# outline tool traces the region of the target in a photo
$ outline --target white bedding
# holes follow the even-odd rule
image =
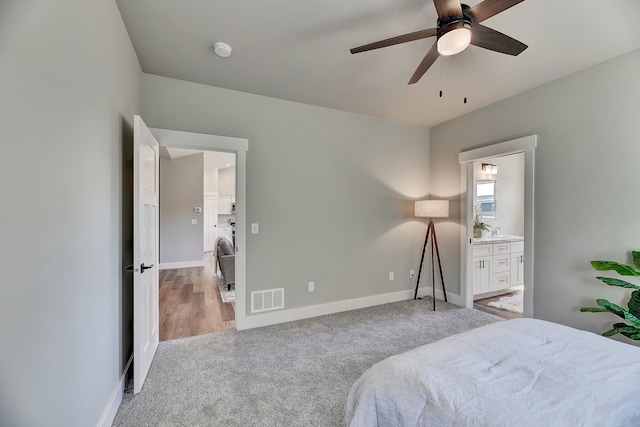
[[[572,427],[583,426],[640,426],[640,348],[594,334],[539,320],[529,319],[516,319],[495,323],[441,340],[389,358],[374,365],[355,382],[348,395],[345,420],[347,425],[355,427],[382,426],[489,426],[493,427],[536,426]]]

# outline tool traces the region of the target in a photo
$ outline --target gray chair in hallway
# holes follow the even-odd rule
[[[228,238],[225,237],[218,239],[216,255],[218,264],[225,283],[227,285],[227,289],[235,288],[235,254],[233,244]]]

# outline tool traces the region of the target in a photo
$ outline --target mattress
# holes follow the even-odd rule
[[[352,386],[347,399],[345,420],[347,425],[355,427],[380,426],[510,426],[599,426],[640,426],[640,348],[591,333],[544,321],[532,319],[514,319],[494,323],[440,340],[379,362],[366,371]]]

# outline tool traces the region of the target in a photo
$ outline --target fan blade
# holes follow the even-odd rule
[[[413,84],[419,81],[421,78],[436,60],[439,56],[439,53],[437,49],[437,43],[434,43],[433,45],[421,62],[409,81],[408,84]]]
[[[462,8],[459,0],[433,0],[438,16],[441,20],[445,20],[449,18],[458,17],[462,17]]]
[[[379,41],[358,47],[349,50],[353,54],[390,46],[408,42],[435,36],[437,32],[437,28],[431,28],[402,35]]]
[[[471,17],[474,24],[479,23],[525,0],[486,0],[471,8],[468,12]]]
[[[516,56],[523,52],[528,46],[506,35],[483,25],[476,24],[472,28],[471,44],[490,50],[511,55]]]

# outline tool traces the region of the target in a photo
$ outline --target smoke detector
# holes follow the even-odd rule
[[[232,49],[230,45],[226,43],[222,42],[216,42],[213,47],[216,54],[221,57],[226,58],[230,56],[232,52]]]

